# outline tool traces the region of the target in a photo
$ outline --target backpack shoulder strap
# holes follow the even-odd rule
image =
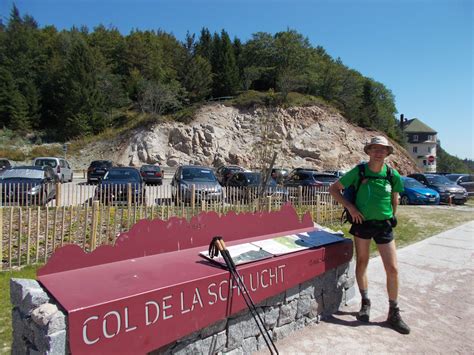
[[[358,178],[359,176],[358,182],[356,187],[355,185],[355,192],[357,193],[359,189],[363,179],[365,178],[365,163],[362,163],[357,165],[358,169]]]
[[[393,170],[390,166],[386,164],[387,173],[386,171],[386,173],[387,179],[392,186],[393,186]]]

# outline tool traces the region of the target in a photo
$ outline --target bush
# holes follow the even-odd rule
[[[187,124],[191,123],[193,120],[196,112],[200,107],[202,105],[198,105],[196,104],[182,109],[173,114],[172,117],[175,121]]]
[[[0,157],[15,161],[23,161],[27,159],[27,155],[23,152],[18,149],[4,148],[0,148]]]
[[[251,108],[255,106],[265,106],[268,100],[268,95],[267,93],[251,90],[239,94],[241,95],[238,96],[229,102],[238,108],[243,109],[247,109]]]
[[[36,146],[32,148],[29,154],[30,157],[32,158],[44,156],[49,156],[58,157],[63,155],[64,154],[62,148],[63,147],[55,146],[51,146],[47,145],[49,146]]]

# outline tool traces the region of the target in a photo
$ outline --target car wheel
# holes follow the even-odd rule
[[[71,173],[71,177],[69,181],[69,182],[73,182],[73,173]]]
[[[401,205],[407,205],[409,204],[409,200],[408,196],[404,195],[405,196],[402,196],[400,201]]]

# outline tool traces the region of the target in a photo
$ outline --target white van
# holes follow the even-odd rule
[[[38,157],[33,160],[33,165],[38,166],[51,166],[55,172],[61,182],[73,182],[73,171],[68,161],[62,158],[52,157]]]

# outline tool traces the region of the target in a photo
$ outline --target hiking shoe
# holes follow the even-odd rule
[[[368,323],[369,322],[370,312],[371,303],[370,299],[362,299],[362,301],[361,308],[356,317],[359,321]]]
[[[387,321],[391,328],[402,334],[408,334],[410,333],[410,329],[408,325],[401,319],[400,313],[400,309],[397,307],[391,307],[389,310]]]

